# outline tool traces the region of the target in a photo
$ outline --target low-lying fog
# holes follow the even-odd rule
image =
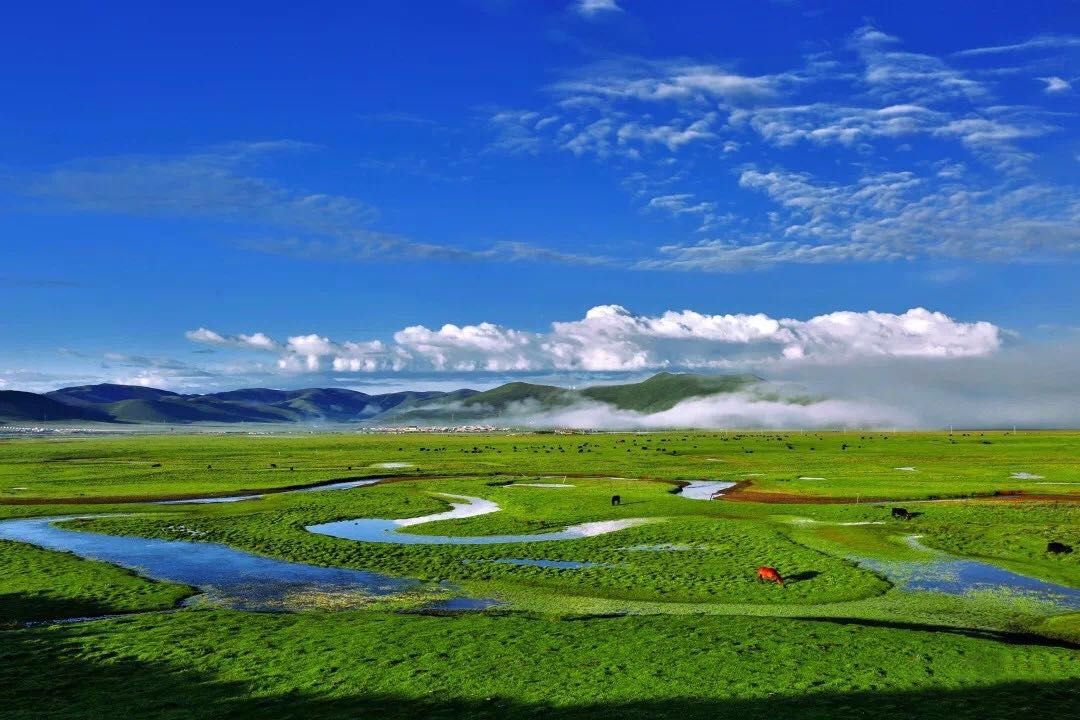
[[[516,403],[479,421],[497,425],[610,429],[709,428],[738,427],[878,427],[885,428],[1008,427],[1043,428],[1080,426],[1080,344],[1011,347],[991,356],[942,360],[921,358],[872,360],[839,364],[819,363],[778,363],[768,367],[739,368],[768,378],[767,384],[757,390],[688,399],[665,411],[650,413],[622,410],[600,402],[582,402],[568,407],[544,408],[533,402]]]

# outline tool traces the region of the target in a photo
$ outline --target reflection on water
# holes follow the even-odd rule
[[[923,561],[894,561],[860,560],[860,564],[883,574],[902,589],[910,591],[932,591],[955,595],[984,591],[1004,591],[1018,595],[1051,602],[1070,609],[1080,609],[1080,590],[1018,574],[991,564],[955,558],[935,551],[919,543],[916,536],[908,536],[907,541],[913,548],[937,554],[940,558]]]
[[[265,494],[248,495],[171,500],[154,502],[149,504],[168,505],[209,504],[228,503],[259,499],[265,497]],[[280,492],[275,494],[307,493],[324,491],[345,490],[377,483],[380,479],[367,479],[365,480],[349,480]]]
[[[364,486],[372,485],[378,483],[380,479],[367,479],[365,480],[350,480],[304,488],[299,489],[291,492],[304,493],[351,489]]]
[[[681,489],[680,496],[688,499],[701,500],[710,500],[718,493],[737,484],[733,482],[709,481],[692,481]]]
[[[376,573],[350,569],[321,567],[272,559],[240,551],[220,544],[104,535],[56,527],[54,521],[73,519],[52,517],[0,521],[0,538],[28,543],[52,550],[72,552],[79,557],[107,562],[133,570],[149,578],[200,587],[210,599],[238,609],[253,610],[279,609],[287,605],[291,599],[313,594],[335,594],[351,593],[379,597],[420,589],[419,581],[384,576]]]
[[[501,604],[498,600],[486,598],[453,597],[445,600],[439,601],[425,607],[429,610],[458,612],[467,611],[478,611],[497,606]]]
[[[259,499],[265,496],[261,494],[255,495],[233,496],[222,497],[200,498],[160,501],[156,501],[149,504],[166,505],[206,504],[230,503]]]
[[[314,533],[358,541],[410,545],[434,544],[477,545],[508,543],[525,543],[581,539],[614,532],[648,522],[648,519],[638,518],[584,523],[567,527],[560,531],[534,534],[479,536],[456,536],[420,535],[397,532],[399,528],[444,520],[473,517],[499,511],[499,506],[494,502],[480,498],[440,493],[446,497],[457,499],[465,502],[451,502],[452,509],[444,512],[413,518],[395,520],[391,519],[365,519],[345,520],[308,526],[306,529]]]

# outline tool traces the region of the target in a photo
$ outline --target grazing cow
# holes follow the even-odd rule
[[[269,466],[272,469],[276,469],[277,467],[278,466],[274,463],[270,463]]]
[[[902,508],[894,507],[891,511],[892,518],[897,519],[910,520],[912,516],[910,512],[906,508]]]
[[[759,581],[774,582],[782,586],[784,585],[784,580],[776,569],[771,567],[763,566],[758,568],[757,573]]]
[[[162,464],[160,463],[154,463],[150,466],[153,468],[158,468],[162,467]]]
[[[1067,554],[1073,552],[1073,547],[1063,543],[1055,541],[1052,541],[1048,543],[1046,552],[1054,554]]]
[[[613,506],[617,506],[621,504],[621,497],[618,495],[613,495],[611,498],[611,505]]]

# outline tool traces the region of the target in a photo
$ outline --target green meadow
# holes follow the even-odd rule
[[[523,435],[420,434],[388,435],[324,434],[131,436],[107,439],[3,440],[3,462],[0,466],[0,499],[194,496],[290,486],[349,476],[438,473],[468,475],[573,473],[672,479],[712,478],[753,481],[755,488],[768,492],[853,497],[918,498],[960,496],[1015,489],[1052,494],[1080,492],[1080,459],[1076,451],[1076,432],[834,433],[792,431],[570,435]],[[381,468],[383,463],[408,463],[408,468]],[[1042,476],[1028,479],[1012,478],[1013,473]]]
[[[1049,599],[985,587],[963,594],[909,589],[880,567],[965,559],[1065,588],[1080,587],[1080,433],[795,433],[753,433],[296,435],[190,434],[0,441],[0,519],[94,515],[62,526],[107,535],[217,543],[267,558],[417,579],[425,591],[382,599],[328,599],[291,612],[243,612],[196,599],[197,588],[24,543],[0,540],[0,675],[2,717],[358,717],[823,717],[1007,717],[1023,708],[1029,717],[1066,717],[1080,705],[1080,613]],[[581,523],[634,519],[644,522],[615,532],[560,541],[465,545],[364,542],[311,533],[308,525],[364,518],[404,519],[444,512],[452,500],[446,494],[493,500],[499,512],[401,527],[399,533],[461,537],[550,533]],[[740,483],[725,500],[693,501],[677,494],[681,483],[705,479]],[[457,613],[431,609],[430,597],[450,594],[499,601],[487,610]],[[347,490],[280,492],[292,488],[368,476],[390,479]],[[252,493],[260,498],[216,504],[147,504],[161,500]],[[773,566],[787,579],[783,586],[758,582],[756,568]],[[577,569],[504,563],[506,559],[588,563]],[[1050,541],[1073,545],[1078,553],[1049,554]],[[898,502],[915,515],[910,521],[891,518]]]

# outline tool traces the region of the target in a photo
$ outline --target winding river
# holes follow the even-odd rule
[[[107,562],[135,571],[148,578],[196,586],[212,600],[237,609],[254,610],[277,609],[291,597],[309,593],[335,594],[349,592],[373,596],[387,596],[418,589],[421,585],[420,581],[390,577],[371,572],[342,568],[324,567],[278,560],[249,553],[216,543],[113,536],[61,527],[54,523],[77,518],[69,516],[5,520],[0,523],[0,539],[24,542],[52,550],[70,552],[82,558]]]
[[[499,506],[492,501],[474,497],[439,493],[445,497],[464,502],[451,502],[452,510],[420,517],[404,519],[362,519],[346,520],[307,526],[309,532],[357,541],[411,545],[449,544],[454,545],[486,545],[491,544],[544,542],[580,539],[614,532],[653,521],[647,518],[637,518],[591,522],[569,526],[560,531],[530,534],[479,536],[422,535],[397,532],[400,528],[438,521],[474,517],[499,511]]]
[[[195,586],[211,599],[226,606],[249,610],[281,609],[294,597],[343,594],[384,597],[425,588],[420,580],[392,577],[366,571],[282,561],[242,551],[221,544],[191,540],[167,540],[105,535],[57,525],[60,521],[103,516],[66,516],[0,520],[0,539],[23,542],[121,566],[153,579]],[[608,534],[660,519],[634,518],[580,523],[549,532],[485,536],[418,535],[400,530],[423,524],[485,515],[501,510],[496,502],[478,497],[438,493],[449,501],[450,509],[419,517],[399,519],[359,518],[307,526],[312,533],[354,541],[406,545],[486,545],[574,540]],[[1052,602],[1067,608],[1080,609],[1080,590],[1020,575],[994,565],[945,555],[919,544],[916,536],[906,538],[913,548],[933,554],[924,561],[894,562],[860,559],[862,565],[886,575],[903,591],[929,591],[954,594],[996,590]],[[683,487],[680,496],[692,500],[708,500],[734,483],[715,481],[694,481]],[[597,563],[507,558],[491,561],[505,564],[569,570],[597,567]],[[480,598],[455,597],[430,607],[445,609],[478,609],[494,603]],[[376,483],[378,479],[352,480],[289,491],[308,492],[350,489]],[[168,501],[162,504],[190,504],[243,501],[261,497],[249,495]]]
[[[168,540],[99,534],[57,525],[63,521],[107,516],[60,516],[0,520],[0,539],[27,543],[51,550],[70,552],[82,558],[112,563],[155,580],[175,582],[199,588],[206,597],[222,605],[245,610],[279,610],[292,599],[315,595],[359,594],[365,596],[383,597],[421,589],[423,585],[419,580],[392,577],[372,572],[283,561],[238,550],[222,544],[189,540]],[[466,537],[414,535],[396,532],[401,528],[445,520],[472,517],[500,511],[499,505],[489,500],[466,496],[444,495],[463,502],[451,502],[451,510],[415,518],[348,520],[309,527],[312,532],[359,541],[405,544],[488,544],[578,539],[616,531],[642,523],[647,519],[632,519],[578,524],[556,532],[542,534]],[[481,598],[454,597],[430,606],[446,610],[477,609],[489,606],[495,602]],[[534,565],[556,569],[590,568],[591,563],[554,562],[508,559],[509,564]],[[371,484],[376,480],[345,482],[292,492],[343,489]],[[241,501],[254,497],[188,499],[177,504]]]

